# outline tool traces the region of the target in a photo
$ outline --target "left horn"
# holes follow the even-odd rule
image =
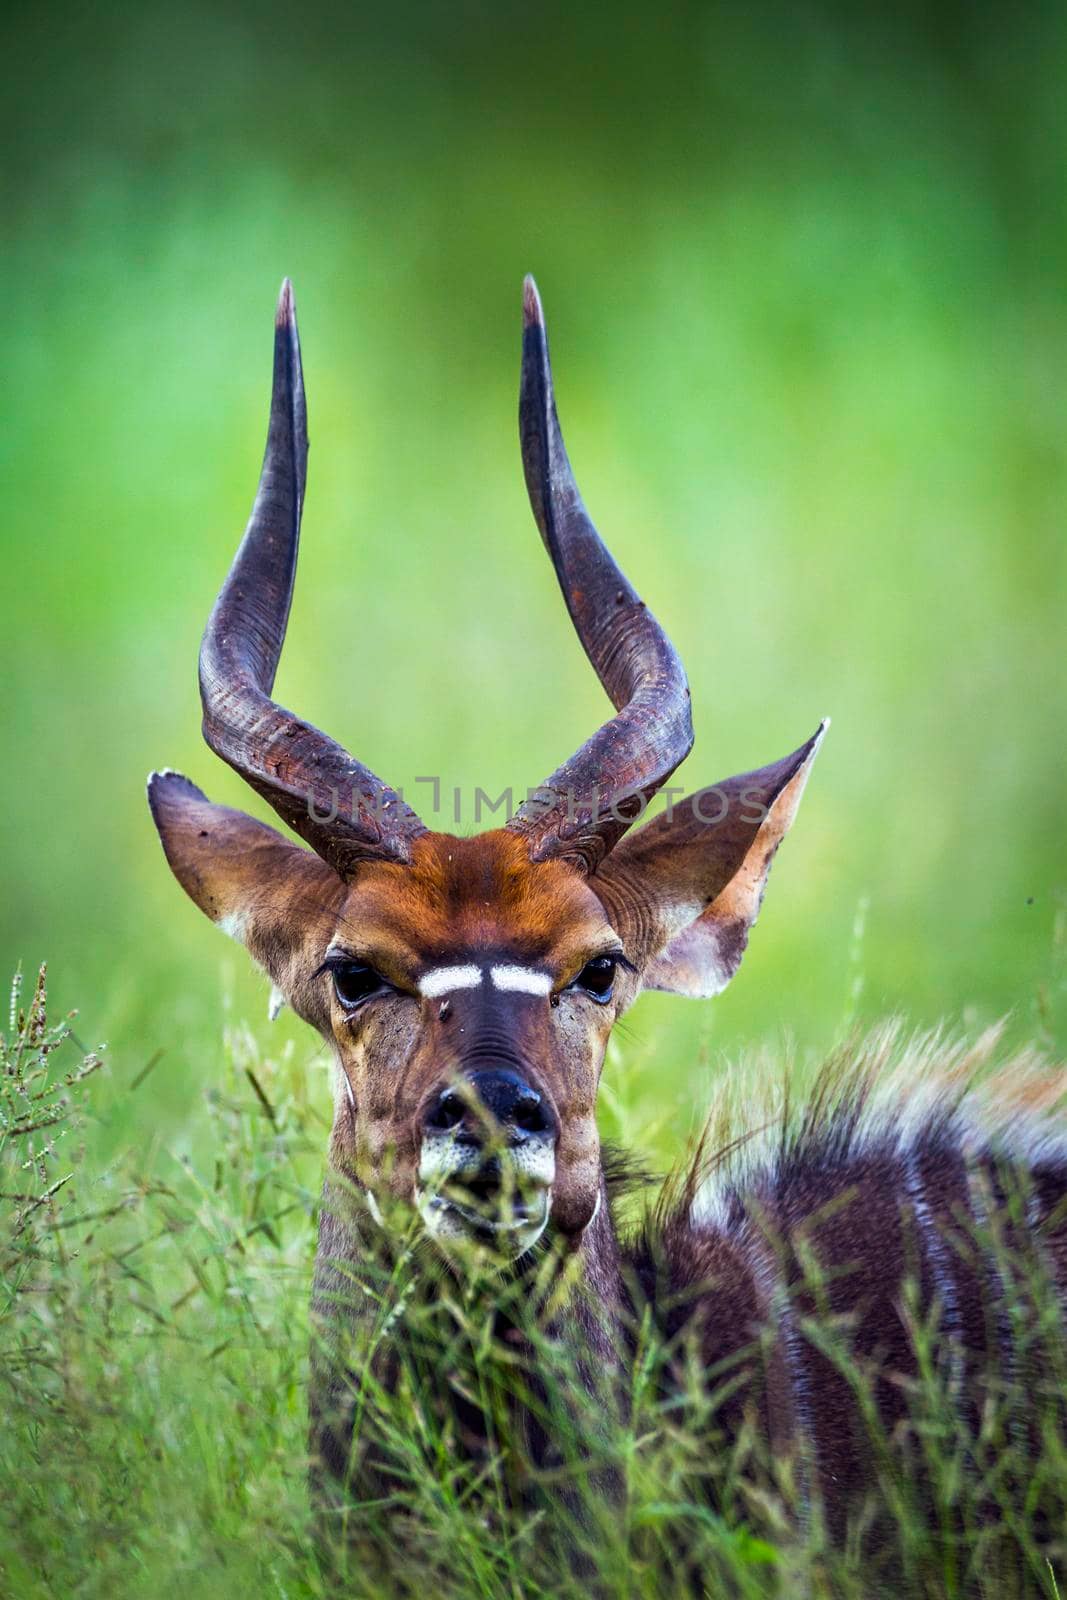
[[[532,859],[565,856],[591,874],[689,752],[693,742],[689,689],[683,666],[669,639],[614,561],[587,514],[566,453],[557,415],[542,306],[532,277],[524,283],[524,331],[519,420],[524,473],[533,510],[580,642],[618,714],[604,725],[542,785],[537,798],[526,801],[507,825],[527,837]]]
[[[284,280],[276,314],[273,387],[268,436],[258,492],[246,532],[204,631],[199,663],[204,737],[210,748],[239,773],[319,855],[344,876],[363,858],[409,859],[411,839],[427,830],[401,797],[331,739],[274,702],[270,696],[286,630],[295,575],[306,471],[307,443],[306,414],[298,332],[291,284]]]

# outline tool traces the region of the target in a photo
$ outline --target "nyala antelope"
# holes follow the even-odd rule
[[[249,525],[205,630],[199,664],[205,740],[311,849],[236,811],[213,804],[187,779],[169,770],[151,776],[148,797],[169,865],[189,897],[267,971],[275,992],[327,1040],[337,1063],[335,1109],[315,1277],[318,1325],[362,1314],[345,1291],[373,1255],[388,1252],[399,1205],[422,1231],[427,1261],[485,1245],[513,1287],[554,1247],[569,1264],[574,1289],[554,1311],[556,1335],[573,1341],[600,1377],[618,1367],[636,1297],[651,1305],[666,1340],[685,1340],[711,1375],[738,1370],[717,1420],[724,1437],[747,1420],[794,1469],[803,1500],[839,1530],[872,1462],[855,1390],[824,1348],[807,1336],[808,1268],[820,1263],[825,1308],[847,1335],[851,1361],[872,1372],[872,1404],[888,1436],[907,1414],[916,1316],[932,1316],[947,1350],[961,1424],[982,1410],[976,1375],[987,1364],[1033,1393],[1043,1373],[1034,1345],[1020,1342],[1013,1273],[972,1235],[989,1224],[1044,1264],[1059,1296],[1067,1285],[1063,1148],[1050,1138],[996,1140],[984,1127],[957,1071],[897,1112],[870,1113],[867,1076],[827,1096],[742,1177],[683,1178],[670,1205],[634,1241],[620,1242],[594,1112],[610,1030],[644,988],[710,998],[738,971],[778,846],[792,824],[826,724],[786,757],[693,794],[631,829],[692,748],[689,686],[673,645],[602,543],[580,497],[560,432],[540,297],[526,280],[520,403],[521,454],[532,507],[576,632],[616,712],[500,826],[473,838],[429,830],[402,797],[339,745],[270,698],[293,592],[307,453],[305,400],[292,288],[285,282],[277,309],[272,402],[264,465]],[[345,1377],[325,1363],[312,1378],[313,1450],[325,1473],[370,1481],[373,1463],[355,1464]],[[462,1448],[477,1449],[477,1423],[468,1415],[456,1436]],[[518,1416],[541,1460],[553,1443]],[[1026,1190],[1022,1217],[1008,1202],[1009,1179]]]

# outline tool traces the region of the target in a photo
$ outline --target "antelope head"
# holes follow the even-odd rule
[[[276,317],[273,394],[263,472],[245,536],[207,624],[199,657],[204,738],[311,848],[306,849],[243,813],[213,804],[187,779],[168,771],[151,775],[148,800],[169,864],[184,890],[219,927],[245,945],[286,1001],[330,1043],[339,1071],[330,1155],[381,1218],[388,1197],[414,1203],[437,1238],[490,1235],[501,1254],[516,1259],[549,1227],[576,1243],[598,1209],[603,1185],[594,1107],[609,1033],[643,987],[710,997],[737,971],[773,856],[792,820],[824,727],[787,758],[691,795],[628,832],[692,747],[690,696],[683,668],[665,633],[615,563],[585,511],[559,431],[541,302],[530,279],[525,284],[520,426],[523,463],[533,511],[578,636],[616,713],[500,827],[472,838],[428,830],[404,800],[343,748],[271,699],[294,583],[307,454],[306,413],[293,291],[284,283]]]

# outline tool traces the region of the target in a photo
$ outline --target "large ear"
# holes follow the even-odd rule
[[[749,930],[757,918],[773,856],[793,821],[813,761],[829,722],[825,720],[809,742],[782,761],[711,787],[686,798],[620,842],[589,881],[642,975],[643,986],[702,999],[719,992],[736,972],[747,945]]]
[[[322,999],[311,982],[311,954],[327,945],[345,894],[345,885],[336,872],[314,854],[285,840],[274,830],[240,812],[210,802],[196,786],[176,772],[152,773],[147,784],[149,804],[170,868],[189,896],[219,928],[246,946],[255,960],[266,970],[277,989],[302,1017],[319,1025]]]

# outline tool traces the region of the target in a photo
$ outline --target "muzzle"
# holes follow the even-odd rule
[[[473,1238],[512,1260],[530,1250],[547,1225],[551,1204],[558,1125],[548,1100],[516,1071],[493,1068],[463,1075],[437,1092],[423,1108],[416,1202],[428,1230],[439,1240]]]

